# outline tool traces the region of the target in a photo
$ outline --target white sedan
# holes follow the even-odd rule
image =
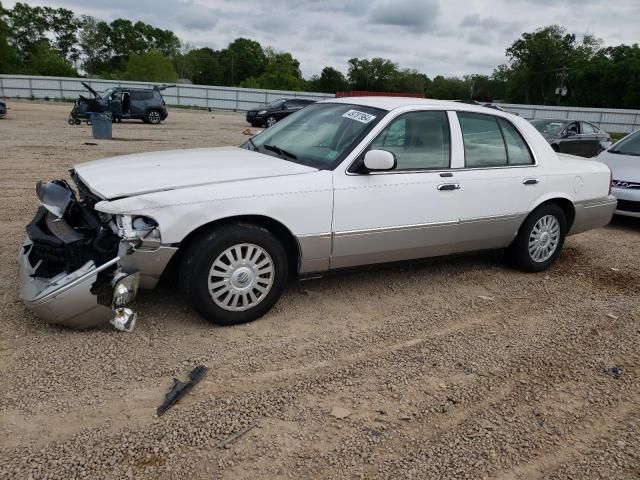
[[[613,178],[612,193],[618,200],[617,207],[614,214],[632,217],[640,218],[640,130],[637,130],[617,142],[607,150],[600,154],[597,159],[605,164],[611,169]]]
[[[77,193],[62,179],[37,186],[42,206],[27,228],[28,235],[20,256],[22,298],[31,309],[48,321],[83,328],[108,321],[121,330],[132,331],[136,316],[130,305],[138,288],[153,288],[164,271],[178,272],[185,295],[198,312],[214,323],[228,325],[251,321],[265,314],[279,299],[291,278],[348,267],[489,249],[506,249],[511,262],[524,271],[537,272],[548,268],[560,253],[566,236],[608,224],[617,202],[610,194],[610,170],[599,162],[556,154],[542,136],[524,119],[493,109],[460,103],[402,98],[367,97],[329,100],[306,107],[237,147],[157,152],[124,156],[81,164],[70,171]]]

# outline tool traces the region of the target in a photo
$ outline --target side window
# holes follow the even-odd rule
[[[585,122],[580,122],[581,130],[583,134],[593,134],[597,133],[597,131],[595,127],[589,123]]]
[[[566,134],[569,134],[576,135],[580,133],[579,129],[578,124],[577,122],[573,122],[568,125],[566,129]]]
[[[507,158],[507,154],[502,134],[496,118],[492,115],[471,113],[467,112],[458,112],[458,117],[463,135],[465,158],[465,166],[470,168],[477,167],[504,166],[508,165]]]
[[[145,90],[132,90],[131,93],[131,100],[134,101],[142,101],[149,100],[153,98],[153,92]]]
[[[502,131],[507,151],[508,165],[522,165],[533,164],[533,158],[529,149],[526,143],[520,134],[510,122],[501,118],[498,120]]]
[[[393,120],[378,136],[371,144],[369,148],[387,150],[395,155],[397,162],[396,170],[442,169],[449,168],[450,162],[450,135],[448,119],[446,112],[438,111],[422,111],[403,114]]]

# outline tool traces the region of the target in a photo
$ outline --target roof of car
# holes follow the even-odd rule
[[[389,110],[410,106],[421,107],[431,107],[450,110],[458,110],[476,112],[485,112],[489,111],[494,114],[502,111],[479,105],[447,100],[438,100],[409,97],[365,96],[367,97],[346,97],[324,100],[323,103],[340,103],[353,104]]]

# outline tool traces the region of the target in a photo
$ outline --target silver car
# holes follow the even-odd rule
[[[640,129],[619,141],[598,156],[597,160],[607,165],[612,173],[612,194],[619,200],[614,214],[640,218]]]

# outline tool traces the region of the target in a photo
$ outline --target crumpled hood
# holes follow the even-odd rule
[[[631,155],[616,154],[605,151],[598,156],[597,160],[607,165],[612,172],[612,176],[614,180],[628,181],[629,182],[640,183],[640,157]]]
[[[74,170],[93,193],[105,199],[121,198],[149,193],[217,183],[300,174],[316,171],[316,169],[263,154],[235,147],[210,148],[162,151],[122,156],[99,160],[77,165]]]

